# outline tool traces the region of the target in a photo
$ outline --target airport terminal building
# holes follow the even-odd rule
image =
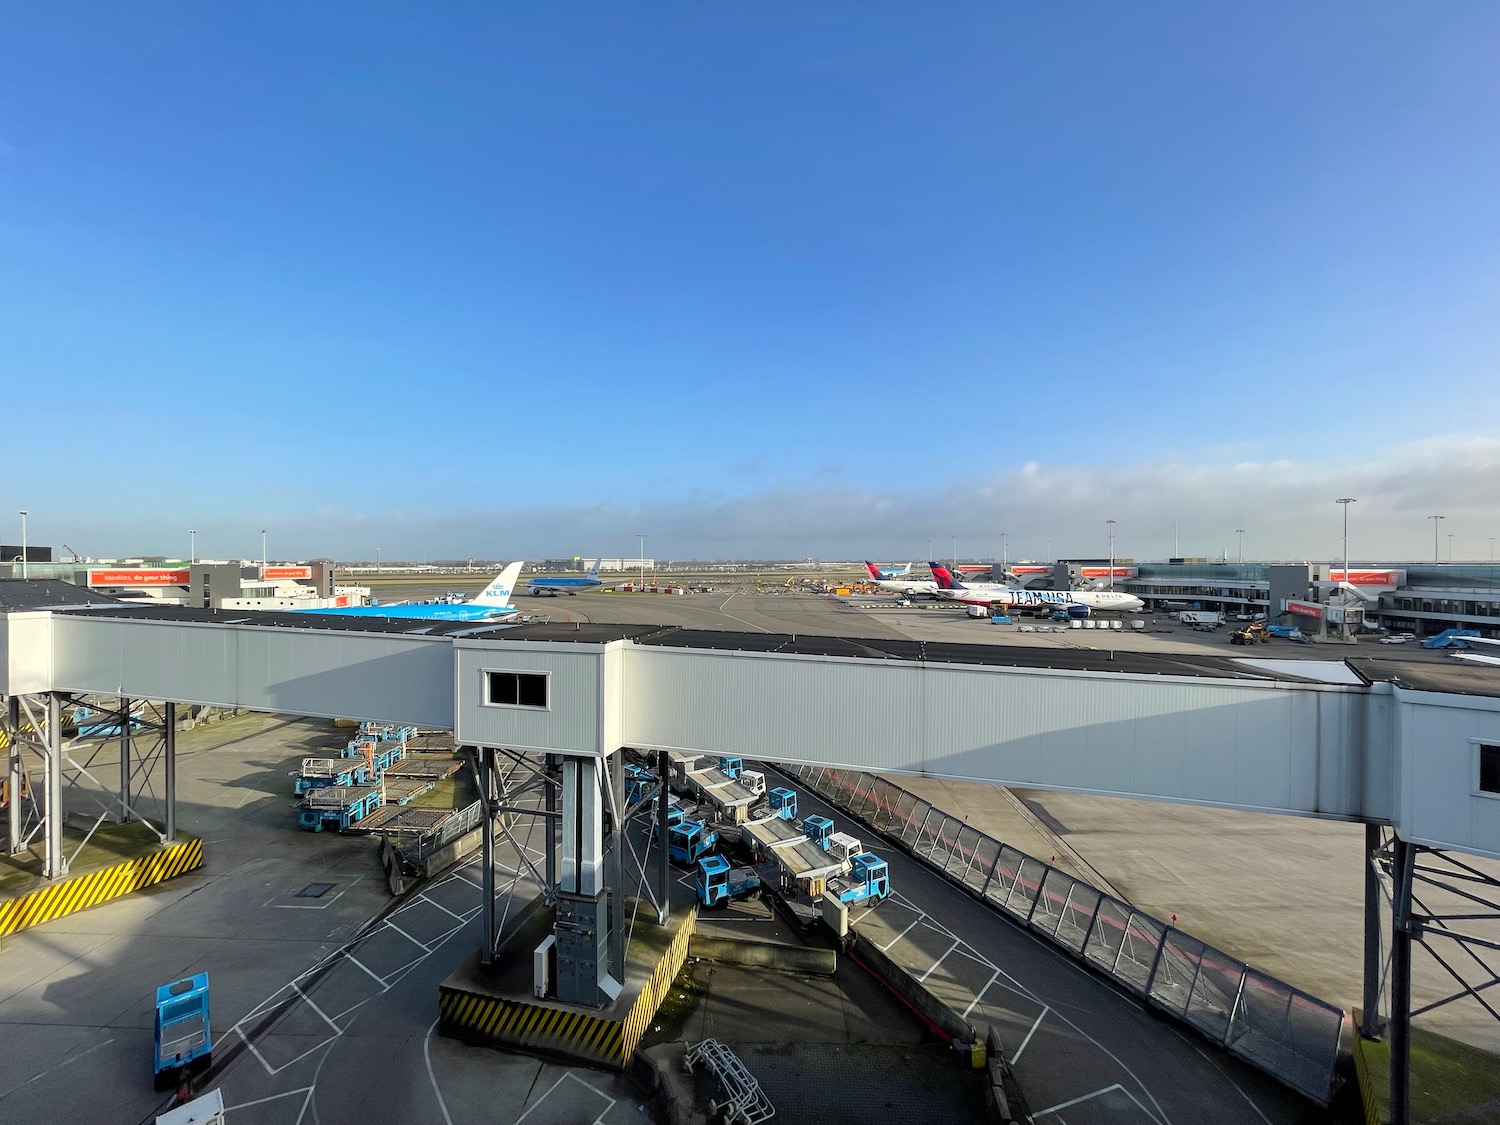
[[[1155,563],[1114,564],[1113,588],[1143,598],[1147,612],[1168,612],[1184,609],[1220,611],[1231,617],[1264,613],[1269,620],[1314,621],[1333,611],[1336,619],[1346,606],[1360,610],[1365,628],[1429,636],[1450,628],[1474,628],[1485,636],[1500,637],[1500,564],[1403,563],[1351,565],[1346,582],[1341,566],[1307,563],[1218,563],[1194,558]],[[1072,585],[1108,582],[1110,574],[1109,560],[1069,560],[1056,563],[1052,581]]]

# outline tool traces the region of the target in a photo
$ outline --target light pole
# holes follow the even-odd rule
[[[1495,560],[1495,547],[1496,537],[1489,537],[1490,549],[1490,561],[1492,564]]]
[[[264,581],[267,565],[266,538],[267,533],[265,528],[261,530],[262,544],[262,572],[261,577]]]
[[[30,513],[26,510],[19,510],[19,515],[21,519],[22,543],[21,559],[22,565],[22,579],[29,577],[27,541],[27,518]]]
[[[1440,563],[1439,550],[1439,522],[1446,518],[1444,515],[1430,515],[1428,518],[1432,520],[1434,524],[1434,564]]]
[[[1453,561],[1453,542],[1454,536],[1452,532],[1447,535],[1448,543],[1448,558],[1447,560],[1450,565]]]
[[[951,564],[954,574],[957,575],[956,560],[956,535],[952,537],[952,551]]]
[[[1114,541],[1114,528],[1116,521],[1113,519],[1107,519],[1106,522],[1108,528],[1109,538],[1110,563],[1109,580],[1109,587],[1112,591],[1114,580],[1114,560],[1115,556]]]
[[[1003,548],[1002,575],[1008,575],[1008,532],[1002,532]]]
[[[1349,581],[1348,522],[1349,505],[1357,501],[1352,498],[1340,498],[1335,501],[1343,508],[1343,562],[1342,583],[1347,585]]]
[[[934,558],[932,551],[932,541],[930,538],[927,542],[927,550],[926,559],[930,561]]]
[[[1238,561],[1239,565],[1243,565],[1243,541],[1244,529],[1236,529],[1236,533],[1239,538],[1238,543]]]
[[[196,544],[195,546],[196,533],[196,529],[190,529],[190,566],[196,564]]]
[[[644,541],[647,536],[643,533],[637,533],[637,537],[639,541],[640,557],[640,565],[641,589],[644,590],[645,580],[644,553]]]
[[[377,571],[379,571],[381,567],[381,549],[378,547],[375,548],[375,562]]]

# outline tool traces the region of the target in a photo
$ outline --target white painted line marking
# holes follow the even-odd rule
[[[342,1029],[295,983],[292,988],[310,1008],[332,1028],[335,1032],[342,1033]]]
[[[300,1094],[305,1095],[302,1110],[297,1119],[300,1123],[315,1090],[314,1086],[309,1086],[288,1091],[256,1099],[235,1105],[226,1107],[224,1111],[226,1115],[236,1111],[294,1096]]]
[[[1046,1005],[1038,1015],[1010,1061],[1014,1064],[1018,1061],[1044,1018],[1051,1009]]]
[[[1115,1090],[1123,1090],[1119,1083],[1112,1085],[1046,1109],[1036,1112],[1033,1116],[1039,1118],[1051,1114],[1055,1114],[1062,1110]]]
[[[880,947],[882,952],[886,952],[905,937],[907,933],[921,922],[925,916],[919,915],[899,934],[888,943]]]
[[[948,950],[931,965],[918,979],[919,983],[924,982],[931,973],[936,970],[947,957],[950,954],[959,946],[960,942],[955,940]]]
[[[391,922],[388,919],[385,926],[404,937],[409,941],[420,948],[427,953],[431,953],[431,948],[419,941]]]
[[[423,1046],[424,1060],[431,1085],[444,1121],[445,1125],[453,1125],[452,1119],[447,1108],[434,1072],[430,1052],[431,1037],[441,1018],[441,1016],[430,1025],[424,1038]]]
[[[999,973],[997,969],[990,977],[984,986],[977,992],[973,1001],[967,1006],[961,1016],[966,1019],[974,1007],[978,1004],[990,987],[998,979]]]
[[[422,899],[438,909],[452,917],[461,921],[466,921],[465,917],[450,910],[439,903],[423,895]]]
[[[383,979],[376,974],[351,954],[346,954],[345,959],[355,965],[362,970],[381,986],[382,991],[389,990]]]

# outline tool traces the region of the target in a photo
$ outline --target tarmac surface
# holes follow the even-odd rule
[[[1362,1003],[1364,827],[1360,824],[1124,799],[901,776],[898,783],[998,839],[1058,866],[1166,920],[1176,914],[1183,929],[1303,990],[1351,1011]],[[1325,674],[1310,666],[1351,658],[1374,667],[1430,666],[1433,675],[1452,676],[1455,668],[1480,677],[1491,671],[1409,644],[1305,645],[1277,640],[1248,649],[1229,645],[1226,630],[1204,634],[1159,615],[1134,615],[1148,623],[1147,631],[1032,633],[968,618],[957,607],[895,607],[888,598],[848,599],[790,593],[672,596],[593,593],[561,600],[576,621],[677,624],[690,627],[1083,649],[1117,646],[1128,651],[1306,662],[1313,677]],[[1417,1016],[1416,1025],[1500,1054],[1500,1025],[1478,1003],[1465,999]],[[1413,957],[1413,1004],[1426,1004],[1451,991],[1452,977],[1419,947]],[[1500,880],[1500,862],[1465,857],[1466,862]],[[1478,933],[1500,943],[1500,926],[1479,921]]]

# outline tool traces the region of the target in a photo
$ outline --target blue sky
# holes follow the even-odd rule
[[[1369,556],[1431,556],[1429,512],[1447,513],[1458,557],[1483,558],[1500,527],[1500,208],[1500,7],[1493,4],[861,4],[33,5],[0,16],[0,361],[11,439],[0,504],[31,510],[32,537],[98,555],[168,551],[195,526],[203,554],[257,554],[262,526],[285,557],[634,554],[639,531],[659,557],[909,556],[958,534],[961,553],[998,554],[1002,529],[1021,554],[1101,552],[1103,519],[1116,518],[1121,553],[1160,555],[1234,551],[1238,526],[1256,557],[1319,557],[1339,534],[1334,496],[1359,496],[1354,518]]]

